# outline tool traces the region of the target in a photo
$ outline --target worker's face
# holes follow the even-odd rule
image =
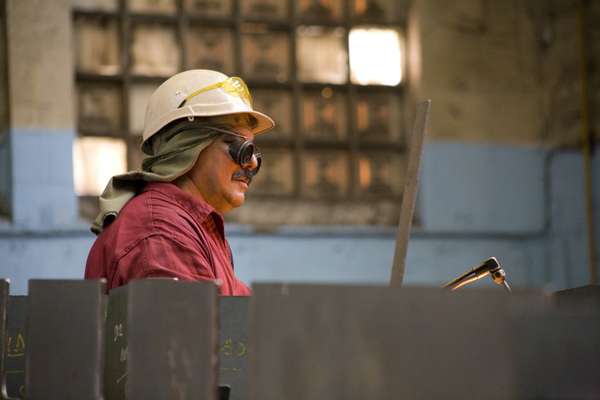
[[[245,199],[245,194],[250,184],[249,172],[257,168],[258,164],[256,157],[252,157],[248,163],[241,166],[234,161],[229,154],[229,144],[237,137],[225,134],[221,136],[205,149],[200,154],[194,167],[190,172],[190,177],[203,198],[208,203],[217,211],[222,214],[242,205]],[[235,127],[230,129],[247,140],[254,140],[254,135],[247,127]]]

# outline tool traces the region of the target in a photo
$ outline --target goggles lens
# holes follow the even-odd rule
[[[258,150],[257,146],[253,142],[248,140],[243,136],[235,132],[217,127],[211,127],[210,129],[225,135],[225,142],[228,146],[228,152],[233,161],[235,162],[243,168],[247,165],[251,163],[252,157],[256,157],[257,163],[257,167],[250,172],[253,176],[257,174],[262,164],[262,155]]]
[[[197,90],[187,96],[178,107],[181,107],[193,98],[203,93],[217,89],[223,89],[228,94],[232,96],[241,98],[246,104],[252,107],[252,98],[249,89],[243,80],[239,77],[231,77],[223,81],[213,84]]]
[[[236,163],[243,167],[251,163],[253,157],[256,157],[257,163],[257,167],[252,170],[253,175],[257,174],[260,168],[262,161],[262,156],[253,142],[243,139],[236,135],[236,137],[232,141],[227,143],[228,145],[228,150],[231,157]]]

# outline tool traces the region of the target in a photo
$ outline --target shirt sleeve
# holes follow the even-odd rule
[[[145,238],[133,246],[129,252],[118,261],[115,277],[117,286],[123,285],[132,280],[153,277],[176,278],[187,281],[195,281],[199,280],[214,281],[216,277],[206,250],[192,244],[183,243],[176,239],[165,235],[154,235]]]

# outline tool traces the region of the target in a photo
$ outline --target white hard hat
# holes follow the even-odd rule
[[[187,118],[231,115],[240,114],[249,114],[257,120],[257,125],[251,130],[255,135],[266,131],[274,127],[274,122],[269,116],[253,110],[250,92],[241,78],[228,76],[217,71],[197,69],[182,72],[173,76],[160,85],[151,96],[147,106],[144,125],[143,143],[168,124],[178,119]]]

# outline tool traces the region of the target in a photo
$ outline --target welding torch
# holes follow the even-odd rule
[[[491,257],[479,265],[466,272],[460,276],[444,285],[443,288],[448,288],[453,291],[478,280],[488,275],[490,275],[492,279],[495,283],[504,287],[506,291],[510,293],[511,289],[506,280],[506,274],[498,261],[495,257]]]

